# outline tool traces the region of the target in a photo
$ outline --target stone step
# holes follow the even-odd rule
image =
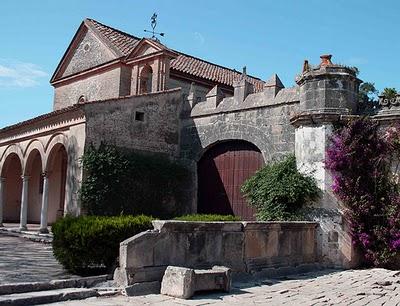
[[[22,231],[17,228],[10,228],[0,227],[0,233],[4,235],[19,237],[20,237],[36,242],[51,244],[53,239],[53,235],[51,233],[45,234],[32,231],[22,230]]]
[[[100,275],[98,276],[85,277],[66,279],[54,280],[50,281],[36,282],[16,283],[2,284],[0,286],[0,297],[7,295],[18,293],[25,293],[41,291],[46,291],[59,289],[72,288],[83,288],[92,287],[97,284],[107,281],[112,276],[108,275]]]
[[[65,288],[67,289],[62,289],[42,291],[30,292],[13,294],[5,295],[0,296],[0,306],[11,305],[15,306],[26,305],[36,305],[59,302],[63,301],[72,300],[78,300],[98,296],[98,292],[94,289],[78,288]]]

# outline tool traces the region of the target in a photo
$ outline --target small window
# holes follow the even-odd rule
[[[144,119],[144,114],[145,116],[144,112],[142,112],[136,111],[135,114],[135,121],[142,121],[143,123]]]

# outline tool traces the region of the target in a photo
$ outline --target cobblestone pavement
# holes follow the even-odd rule
[[[151,295],[136,297],[128,297],[120,296],[97,298],[90,298],[86,300],[56,303],[61,306],[112,306],[139,305],[256,305],[326,305],[400,305],[400,271],[390,271],[382,269],[372,269],[368,270],[354,270],[340,271],[328,270],[299,275],[279,280],[266,280],[255,286],[254,282],[250,284],[236,284],[230,294],[217,293],[197,295],[190,300],[183,300],[161,295]]]
[[[8,283],[42,281],[65,278],[73,276],[64,271],[61,265],[56,260],[53,255],[51,245],[40,243],[30,241],[26,239],[5,234],[0,234],[0,284]]]

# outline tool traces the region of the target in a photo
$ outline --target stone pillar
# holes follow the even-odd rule
[[[21,203],[20,220],[20,230],[27,230],[27,220],[28,204],[29,176],[22,176],[23,185],[22,186],[22,199]]]
[[[246,67],[244,67],[240,79],[233,82],[234,92],[234,101],[239,104],[245,101],[246,97],[250,94],[254,92],[254,88],[253,86],[247,79]]]
[[[0,177],[0,227],[3,227],[3,219],[4,201],[4,197],[5,183],[5,179],[4,177]]]
[[[331,174],[325,167],[326,151],[329,145],[329,139],[334,129],[334,124],[344,120],[356,111],[358,96],[358,88],[360,81],[353,70],[343,66],[332,64],[330,55],[323,55],[319,66],[315,68],[305,65],[303,72],[296,80],[300,90],[300,113],[291,119],[291,123],[295,126],[295,151],[297,166],[301,172],[314,176],[322,193],[320,200],[310,211],[310,217],[319,222],[320,226],[318,238],[318,248],[321,261],[328,266],[342,267],[349,268],[358,265],[358,255],[352,244],[346,220],[343,216],[343,207],[331,190],[332,181]]]
[[[49,194],[48,181],[48,175],[47,173],[43,173],[43,186],[42,203],[41,210],[40,229],[40,233],[48,233],[48,227],[47,229],[48,221],[48,198]]]

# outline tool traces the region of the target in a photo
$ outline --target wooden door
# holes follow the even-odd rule
[[[262,153],[253,144],[243,141],[230,141],[218,144],[210,148],[203,156],[198,164],[198,213],[231,214],[239,216],[244,220],[254,220],[255,210],[249,206],[239,190],[246,179],[250,177],[264,165]]]

